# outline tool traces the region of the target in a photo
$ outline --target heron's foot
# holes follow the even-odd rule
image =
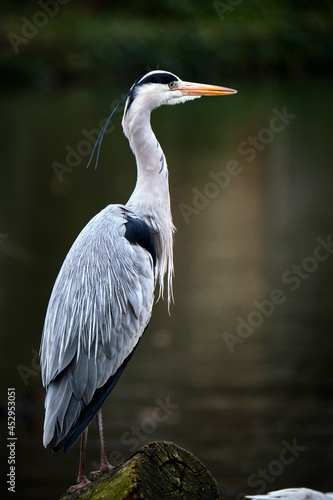
[[[87,484],[91,483],[90,482],[87,478],[86,476],[83,476],[79,479],[78,477],[78,483],[75,485],[71,486],[68,490],[69,493],[73,493],[73,492],[78,490],[80,489]]]
[[[92,480],[93,480],[102,475],[114,469],[116,467],[114,466],[113,466],[107,461],[101,464],[101,468],[97,471],[94,471],[90,473]]]

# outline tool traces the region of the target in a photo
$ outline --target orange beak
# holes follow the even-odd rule
[[[183,95],[196,96],[202,96],[223,95],[227,95],[237,93],[237,90],[232,89],[224,87],[212,85],[187,82],[180,81],[176,83],[172,90],[180,90]]]

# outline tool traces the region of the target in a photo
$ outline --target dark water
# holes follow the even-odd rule
[[[307,82],[253,84],[231,81],[220,82],[240,90],[238,94],[220,99],[203,99],[183,106],[163,108],[153,113],[153,126],[168,158],[174,219],[177,229],[175,244],[175,302],[169,318],[165,302],[157,302],[151,323],[136,353],[104,408],[105,427],[110,458],[116,464],[148,441],[171,440],[195,453],[217,478],[221,498],[229,499],[295,485],[327,490],[333,489],[332,404],[333,297],[332,118],[331,81]],[[76,88],[56,93],[10,93],[2,95],[0,231],[1,395],[1,428],[2,486],[8,470],[7,425],[7,388],[16,388],[16,499],[58,498],[77,478],[78,444],[69,454],[51,454],[42,448],[43,396],[37,361],[37,354],[46,306],[57,272],[73,240],[88,220],[108,203],[126,202],[135,184],[135,164],[126,140],[122,136],[119,113],[113,131],[105,136],[98,170],[85,168],[89,151],[89,139],[110,110],[110,104],[127,89],[88,90]],[[95,470],[99,458],[95,425],[91,426],[87,469]],[[67,171],[56,175],[53,162],[67,166]]]

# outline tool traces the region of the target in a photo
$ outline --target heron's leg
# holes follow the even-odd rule
[[[77,484],[70,487],[69,491],[72,492],[79,489],[85,485],[86,484],[90,482],[87,478],[85,474],[85,469],[86,451],[87,445],[88,427],[83,433],[81,437],[80,448],[80,455],[79,468],[77,480]]]
[[[101,409],[98,413],[96,418],[97,422],[98,431],[100,447],[101,464],[100,473],[104,473],[105,472],[113,469],[114,467],[109,463],[106,450],[105,443],[103,428],[102,414],[102,410]]]
[[[97,415],[96,417],[100,447],[101,465],[100,470],[91,473],[91,477],[93,478],[113,469],[114,467],[109,463],[105,446],[105,443],[103,429],[102,415],[102,411],[100,410]]]

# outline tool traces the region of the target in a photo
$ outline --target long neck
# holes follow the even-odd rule
[[[136,159],[137,167],[137,182],[134,190],[126,205],[149,225],[154,234],[158,264],[157,274],[159,279],[160,295],[163,295],[164,275],[167,274],[168,301],[169,306],[172,299],[173,253],[173,234],[174,228],[171,214],[167,164],[163,151],[151,128],[150,121],[150,111],[134,107],[124,115],[123,124],[124,130]]]

